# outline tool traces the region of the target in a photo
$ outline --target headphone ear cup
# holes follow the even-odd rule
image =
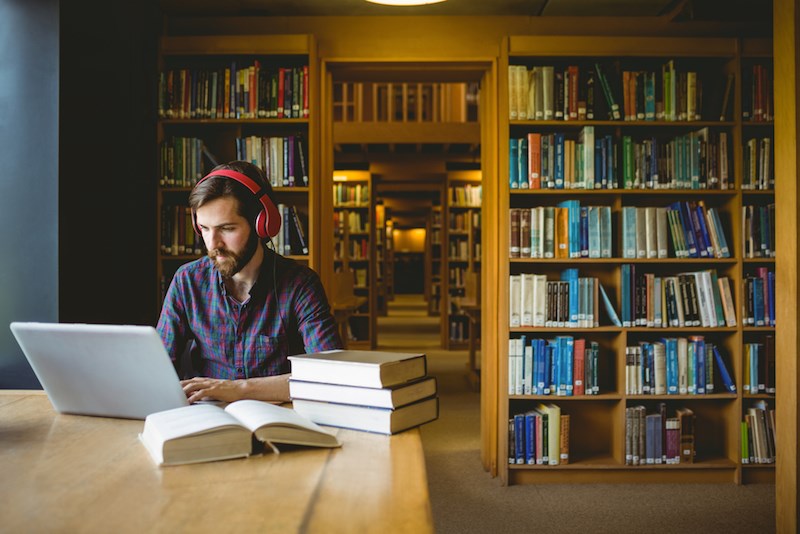
[[[265,210],[261,210],[256,217],[255,224],[255,229],[257,236],[261,239],[266,239],[270,237],[267,232],[267,221],[268,217]]]
[[[282,222],[280,213],[278,209],[271,199],[265,195],[261,200],[265,210],[261,212],[266,218],[264,222],[264,230],[265,234],[262,238],[270,237],[271,238],[277,236],[280,230]]]

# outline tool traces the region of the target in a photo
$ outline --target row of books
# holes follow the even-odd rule
[[[509,138],[509,184],[511,189],[727,189],[733,186],[730,179],[730,157],[727,132],[718,132],[705,128],[670,138],[646,137],[638,140],[628,134],[617,139],[610,134],[596,135],[594,126],[584,126],[573,140],[571,133],[563,132],[548,133],[530,132],[521,137]]]
[[[742,207],[742,234],[743,238],[742,249],[744,258],[772,258],[776,256],[775,213],[775,202],[765,205],[746,205]]]
[[[560,280],[548,280],[546,275],[529,273],[513,274],[509,276],[509,327],[514,328],[518,327],[575,328],[591,328],[598,327],[600,322],[600,299],[612,323],[618,326],[622,326],[616,313],[612,306],[604,289],[596,277],[579,277],[577,269],[572,268],[561,271]]]
[[[754,402],[753,407],[748,407],[741,423],[741,458],[742,464],[774,464],[776,459],[776,423],[775,410],[769,407],[766,401],[759,400]]]
[[[689,336],[691,337],[666,338],[652,342],[643,341],[635,345],[626,347],[625,390],[627,395],[693,395],[712,394],[720,389],[715,387],[715,374],[719,375],[724,392],[736,393],[736,384],[722,355],[718,346],[706,342],[703,336]]]
[[[743,79],[742,119],[756,122],[765,122],[774,120],[773,109],[773,93],[772,89],[773,81],[772,66],[763,64],[757,63],[742,69]]]
[[[555,205],[529,208],[510,208],[509,213],[510,243],[510,258],[610,258],[612,254],[612,243],[611,208],[607,206],[581,206],[579,200],[566,200]]]
[[[671,276],[661,276],[656,274],[637,272],[637,266],[632,264],[622,264],[621,269],[621,287],[622,291],[621,314],[622,327],[648,327],[655,328],[678,327],[735,327],[737,322],[729,277],[718,277],[715,269],[679,273]]]
[[[298,135],[261,137],[256,135],[236,138],[236,156],[238,160],[248,161],[264,170],[266,178],[273,187],[309,186],[309,178],[306,164],[305,143],[302,135]]]
[[[163,187],[191,187],[218,163],[209,152],[203,140],[199,138],[175,136],[159,143],[159,185]]]
[[[349,234],[358,233],[368,233],[370,227],[368,214],[366,212],[352,211],[335,211],[333,214],[333,219],[334,231],[340,235],[344,235],[346,227]]]
[[[243,64],[233,60],[230,64],[216,68],[178,68],[163,70],[159,73],[158,102],[158,117],[164,119],[257,119],[280,118],[307,118],[309,114],[308,66],[266,67],[260,59]]]
[[[303,223],[300,213],[295,205],[287,205],[280,203],[277,206],[282,222],[281,230],[275,238],[275,246],[278,253],[286,256],[293,255],[309,255],[309,247],[304,228],[308,225]]]
[[[202,238],[195,233],[192,224],[192,213],[188,205],[163,204],[161,208],[160,249],[162,254],[175,256],[182,255],[200,255],[205,253],[206,249]]]
[[[448,201],[450,206],[461,207],[480,207],[482,200],[482,185],[466,184],[464,185],[452,185],[448,187]]]
[[[539,403],[533,409],[523,413],[515,414],[508,420],[508,463],[514,465],[557,465],[568,464],[570,460],[569,453],[570,416],[561,412],[561,408],[557,404],[547,403]]]
[[[775,292],[775,271],[769,271],[766,267],[757,267],[755,276],[749,275],[743,278],[742,320],[744,325],[755,326],[769,326],[774,327],[776,323]]]
[[[775,188],[773,143],[771,137],[764,137],[760,138],[751,138],[743,145],[743,175],[741,188],[747,190],[771,190]]]
[[[634,466],[693,463],[695,458],[695,441],[696,417],[692,409],[686,408],[676,408],[673,416],[668,416],[666,403],[659,403],[657,412],[648,414],[645,405],[626,407],[625,442],[625,464]]]
[[[452,232],[466,232],[470,230],[470,228],[476,229],[480,229],[480,212],[476,210],[471,210],[470,212],[466,213],[462,211],[448,213],[448,229]]]
[[[333,197],[334,207],[368,207],[370,204],[370,189],[368,184],[340,182],[333,183]]]
[[[707,208],[703,200],[675,202],[665,207],[640,207],[626,206],[622,208],[622,233],[623,239],[622,258],[665,258],[670,257],[685,258],[727,258],[731,257],[725,232],[717,208]]]
[[[722,80],[709,80],[711,95],[704,100],[702,71],[678,68],[674,60],[669,60],[662,64],[661,70],[624,70],[608,76],[609,66],[597,62],[580,64],[535,66],[509,65],[509,119],[514,120],[603,120],[702,121],[704,105],[715,106],[710,118],[722,120],[729,116],[729,106],[732,101],[733,74],[729,74]]]
[[[743,391],[752,395],[761,394],[776,394],[776,385],[775,336],[766,334],[760,342],[744,344],[744,356]]]
[[[366,234],[358,237],[347,240],[336,240],[334,244],[334,261],[342,261],[345,257],[352,261],[364,261],[369,260],[369,240]]]
[[[439,411],[436,378],[427,375],[427,362],[425,354],[346,350],[335,350],[319,353],[290,356],[291,368],[289,389],[294,411],[318,424],[384,434],[393,434],[437,419]]]
[[[509,339],[508,360],[508,395],[541,395],[570,396],[599,395],[599,343],[581,338],[576,339],[571,336],[557,336],[551,339],[530,338],[524,334],[519,337]]]
[[[448,334],[450,341],[457,342],[459,343],[468,341],[469,337],[469,331],[470,325],[467,317],[451,316],[449,319],[449,325]]]

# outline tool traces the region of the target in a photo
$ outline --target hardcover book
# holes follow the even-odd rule
[[[298,413],[319,424],[383,434],[394,434],[434,420],[438,418],[439,406],[438,397],[432,397],[394,409],[344,404],[329,402],[300,399],[293,400],[293,407]]]
[[[277,453],[276,443],[332,448],[341,446],[338,439],[332,434],[291,409],[256,400],[241,400],[229,404],[224,408],[211,404],[197,404],[153,413],[146,417],[143,430],[139,438],[157,465],[162,466],[204,462],[250,456],[253,452],[253,437],[269,446]]]
[[[344,404],[362,405],[394,409],[437,394],[437,383],[435,377],[426,377],[421,379],[385,388],[372,388],[303,381],[291,378],[289,382],[290,395],[293,400],[300,399],[336,402]]]
[[[289,356],[293,379],[334,384],[379,388],[391,386],[426,376],[426,355],[419,353],[402,353],[375,351],[349,350],[331,350],[321,352]]]

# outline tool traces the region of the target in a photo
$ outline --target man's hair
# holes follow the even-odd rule
[[[246,187],[235,180],[222,176],[213,176],[197,184],[189,195],[189,205],[193,212],[207,203],[220,198],[232,197],[237,200],[237,212],[246,219],[253,229],[256,217],[263,207],[254,194]],[[271,200],[273,192],[271,185],[266,179],[260,168],[246,161],[232,161],[225,164],[218,165],[209,174],[219,170],[232,170],[246,175],[263,187]]]

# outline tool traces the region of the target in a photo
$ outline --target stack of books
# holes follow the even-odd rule
[[[427,363],[425,354],[350,350],[335,350],[323,352],[290,356],[292,374],[289,384],[293,406],[296,412],[319,424],[385,434],[393,434],[437,419],[439,410],[436,378],[427,375]]]

